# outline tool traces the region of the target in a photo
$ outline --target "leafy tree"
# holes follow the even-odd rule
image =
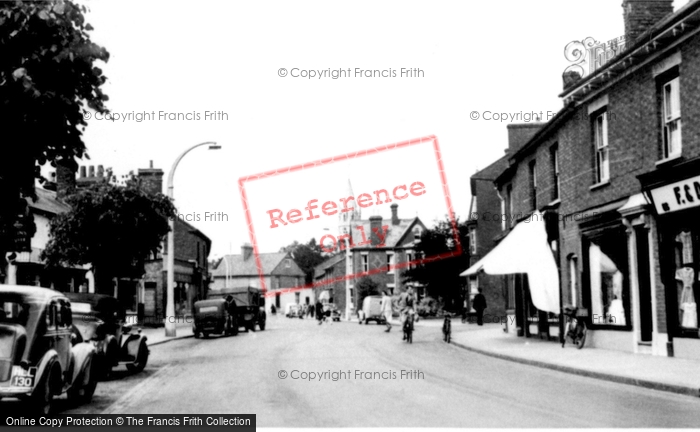
[[[364,298],[368,296],[381,294],[379,292],[379,284],[369,276],[363,276],[355,285],[355,289],[357,290],[359,301],[358,305],[362,305]]]
[[[101,69],[95,66],[97,61],[108,61],[109,55],[106,50],[92,42],[88,33],[92,28],[85,20],[86,8],[68,0],[0,2],[0,102],[0,116],[3,126],[4,153],[0,159],[0,253],[15,249],[13,242],[19,230],[31,236],[35,229],[32,218],[18,222],[24,214],[25,198],[35,198],[34,187],[36,178],[41,180],[40,167],[48,162],[55,166],[55,162],[61,159],[76,169],[75,157],[82,158],[87,150],[81,136],[86,126],[85,118],[89,116],[88,108],[101,112],[107,112],[104,102],[108,99],[99,88],[107,81]]]
[[[162,194],[149,194],[142,189],[136,179],[131,179],[124,187],[107,182],[101,182],[79,191],[65,199],[72,208],[70,212],[58,215],[51,221],[50,228],[51,239],[42,255],[48,266],[75,265],[91,265],[95,274],[96,292],[111,293],[111,278],[116,277],[141,277],[144,272],[144,263],[148,256],[159,249],[162,239],[169,231],[168,219],[176,217],[176,210],[170,199]]]
[[[464,282],[459,274],[469,266],[468,235],[468,228],[465,222],[461,222],[455,217],[457,236],[462,249],[459,255],[459,248],[455,240],[455,231],[449,218],[445,216],[445,220],[439,221],[433,229],[425,230],[421,236],[420,242],[415,249],[418,255],[424,259],[424,263],[404,272],[403,279],[407,282],[416,282],[426,287],[427,295],[442,300],[445,307],[452,309],[460,307],[461,303],[461,287]],[[451,257],[436,259],[431,258],[449,252],[455,253]]]
[[[280,252],[290,252],[294,260],[304,272],[306,276],[305,283],[309,284],[313,283],[314,273],[314,268],[325,260],[320,245],[316,242],[315,238],[311,238],[309,242],[305,244],[301,244],[296,241],[289,245],[280,249]]]

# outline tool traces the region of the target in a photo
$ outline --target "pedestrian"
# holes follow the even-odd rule
[[[400,298],[401,314],[401,322],[402,328],[404,327],[409,314],[412,310],[414,312],[415,296],[413,292],[413,288],[409,286],[405,292],[401,294]],[[404,331],[404,340],[406,340],[406,335]]]
[[[271,305],[270,307],[270,311],[272,315],[275,315],[276,313],[276,309],[275,305]]]
[[[391,328],[392,328],[391,323],[392,316],[393,312],[392,304],[392,300],[387,291],[384,291],[383,294],[381,306],[382,313],[385,319],[385,323],[387,327],[386,332],[390,332]]]
[[[321,325],[324,316],[323,315],[323,306],[319,299],[316,304],[315,306],[316,318],[318,320],[318,324]]]
[[[312,318],[315,317],[315,305],[313,304],[311,304],[309,308],[310,314],[310,315]]]
[[[483,324],[483,317],[484,311],[487,307],[486,299],[482,292],[482,288],[479,288],[478,291],[473,300],[473,307],[476,312],[477,318],[477,324],[482,327]]]

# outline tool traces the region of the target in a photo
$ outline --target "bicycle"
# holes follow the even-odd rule
[[[446,312],[443,324],[443,339],[446,343],[450,343],[451,339],[451,316],[448,312],[447,314]]]
[[[562,340],[562,348],[564,348],[568,337],[572,342],[579,349],[583,348],[586,340],[587,331],[587,327],[583,318],[586,314],[586,310],[573,306],[568,305],[563,308],[563,314],[568,318],[564,330],[564,336]]]

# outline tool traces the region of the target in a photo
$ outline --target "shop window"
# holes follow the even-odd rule
[[[607,112],[603,112],[595,116],[593,123],[594,146],[595,152],[596,184],[604,183],[609,180],[609,160],[608,137],[608,119]]]
[[[697,276],[697,265],[695,262],[695,253],[693,243],[693,236],[690,230],[681,230],[675,237],[675,271],[674,275],[676,282],[677,305],[678,313],[677,312],[678,325],[682,331],[692,330],[693,332],[698,329],[698,314],[695,291]]]
[[[588,303],[590,307],[589,316],[592,326],[608,326],[612,328],[629,328],[629,284],[627,270],[627,239],[623,230],[609,230],[599,236],[586,242],[586,252],[588,272]]]
[[[474,298],[478,292],[478,276],[474,275],[475,276],[470,276],[469,281],[469,298],[470,312],[474,313],[475,312],[476,312],[474,308],[473,307],[473,302]]]
[[[679,77],[675,77],[664,84],[662,88],[663,110],[663,157],[664,159],[677,157],[681,155],[681,113],[680,100]]]

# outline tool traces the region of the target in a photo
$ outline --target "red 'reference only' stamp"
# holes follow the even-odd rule
[[[281,293],[288,293],[388,271],[405,268],[455,256],[462,255],[462,246],[458,236],[457,224],[446,178],[437,136],[432,135],[313,161],[239,178],[239,189],[251,241],[255,262],[260,280],[260,287],[267,297]],[[448,216],[453,229],[455,250],[437,255],[420,258],[393,264],[388,268],[374,269],[362,271],[291,288],[275,289],[274,293],[269,293],[263,270],[246,184],[254,181],[321,167],[338,162],[375,155],[394,150],[415,146],[432,145]],[[429,192],[424,182],[417,180],[400,184],[353,196],[345,196],[336,201],[329,200],[322,203],[317,199],[309,199],[304,207],[287,209],[273,208],[266,211],[268,229],[276,229],[293,224],[297,224],[327,216],[332,216],[351,211],[356,207],[365,208],[420,196]],[[370,232],[365,233],[364,226],[358,225],[356,229],[361,238],[355,239],[348,235],[335,236],[328,234],[321,238],[320,245],[325,252],[331,253],[338,247],[341,252],[347,247],[367,246],[373,244],[382,247],[387,234],[388,226],[372,227]],[[374,243],[371,238],[379,240]]]

